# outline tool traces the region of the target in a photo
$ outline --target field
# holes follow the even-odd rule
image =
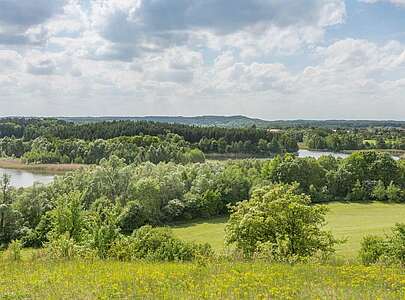
[[[343,239],[347,239],[346,243],[338,247],[337,255],[351,259],[356,258],[360,245],[360,243],[364,235],[372,234],[383,235],[389,232],[391,227],[396,223],[405,222],[405,205],[401,204],[387,204],[378,202],[364,204],[358,203],[332,203],[328,205],[330,210],[327,216],[327,228],[331,230],[337,238]],[[224,230],[226,218],[218,218],[213,220],[197,222],[176,226],[173,232],[179,237],[191,241],[208,242],[218,251],[222,251],[224,247]]]
[[[20,159],[8,159],[2,158],[0,161],[0,168],[11,169],[21,170],[25,170],[33,172],[47,173],[56,174],[62,174],[74,170],[85,167],[85,165],[77,164],[27,164],[23,163]]]
[[[405,295],[405,269],[385,268],[376,266],[368,267],[357,265],[341,265],[331,266],[310,264],[298,265],[268,264],[263,262],[238,263],[222,261],[205,264],[191,263],[161,263],[135,262],[127,263],[115,261],[52,261],[30,260],[14,263],[0,260],[0,299],[402,299]]]

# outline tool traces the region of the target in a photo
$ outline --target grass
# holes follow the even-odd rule
[[[319,265],[315,264],[295,265],[271,264],[263,262],[233,262],[219,261],[205,264],[189,263],[120,262],[116,261],[52,261],[30,260],[20,262],[0,261],[0,299],[403,299],[405,295],[405,269],[372,266],[368,267],[357,265]]]
[[[11,169],[21,170],[25,170],[33,172],[47,173],[54,174],[62,174],[74,170],[85,167],[85,165],[79,164],[27,164],[23,163],[20,159],[8,159],[2,158],[4,159],[0,159],[0,168]]]
[[[337,252],[338,256],[342,256],[351,259],[356,258],[360,245],[362,239],[364,235],[372,234],[383,235],[389,232],[392,226],[400,222],[405,222],[405,204],[389,204],[377,202],[363,204],[359,203],[332,203],[328,205],[330,210],[327,216],[327,228],[331,230],[337,238],[343,239],[347,239],[346,243],[338,247]],[[207,242],[211,244],[215,250],[222,251],[224,247],[224,229],[227,218],[216,218],[216,219],[179,225],[173,228],[174,234],[180,238],[190,241]]]
[[[108,260],[53,260],[41,255],[40,251],[27,249],[22,252],[22,261],[11,261],[9,256],[0,254],[0,299],[186,299],[405,299],[405,269],[378,265],[368,267],[357,264],[356,261],[325,264],[308,263],[291,265],[283,264],[271,264],[261,261],[246,262],[222,259],[189,263],[145,262],[147,261],[123,262]],[[356,255],[362,236],[366,234],[385,234],[394,223],[403,221],[405,217],[405,205],[377,203],[333,203],[329,205],[328,226],[339,238],[348,237],[348,242],[339,250],[339,254],[350,258]],[[223,249],[223,235],[226,218],[216,218],[208,222],[203,221],[179,225],[173,228],[176,235],[184,239],[210,243],[218,250]]]

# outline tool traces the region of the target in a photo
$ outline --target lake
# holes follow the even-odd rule
[[[349,156],[349,154],[343,153],[334,152],[326,151],[316,151],[300,149],[298,152],[298,156],[301,157],[312,157],[317,159],[321,157],[321,156],[325,156],[330,155],[337,158],[345,158]]]
[[[11,176],[11,185],[14,187],[18,188],[23,187],[27,187],[31,186],[36,182],[42,183],[46,184],[52,182],[54,175],[50,174],[47,174],[32,172],[24,170],[6,169],[0,168],[0,176],[4,175],[2,174],[7,174]]]
[[[321,157],[321,156],[330,155],[337,158],[345,158],[349,156],[350,154],[338,152],[322,151],[317,151],[300,149],[298,152],[298,156],[301,157],[312,157],[317,159]],[[391,155],[394,160],[398,160],[401,159],[397,156]]]

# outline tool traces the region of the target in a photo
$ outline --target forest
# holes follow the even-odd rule
[[[124,159],[126,163],[149,161],[156,163],[172,161],[178,163],[204,161],[204,154],[243,154],[268,157],[287,152],[296,152],[298,148],[297,141],[288,133],[274,133],[264,129],[248,128],[237,128],[231,129],[216,127],[201,127],[182,125],[147,122],[120,121],[82,124],[75,124],[53,119],[3,119],[0,123],[0,152],[3,157],[13,157],[20,158],[29,163],[80,163],[91,164],[98,163],[100,159],[114,155]]]

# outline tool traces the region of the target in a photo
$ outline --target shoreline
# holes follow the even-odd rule
[[[87,165],[79,164],[27,164],[23,163],[20,159],[16,159],[0,158],[0,168],[6,169],[23,170],[27,171],[40,173],[59,174],[63,174],[67,172],[76,170],[87,167]]]

